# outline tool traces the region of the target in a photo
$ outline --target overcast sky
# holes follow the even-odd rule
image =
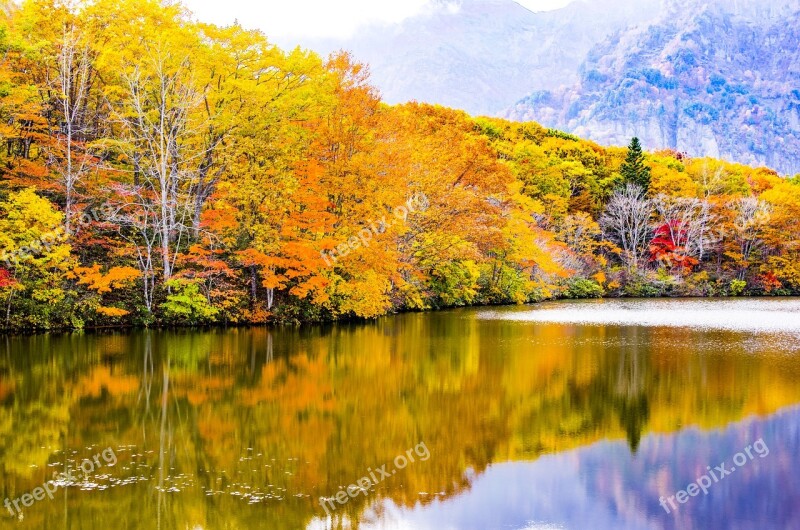
[[[245,27],[262,29],[270,38],[284,41],[292,37],[303,40],[321,37],[347,37],[359,26],[373,21],[392,22],[399,21],[421,11],[428,0],[263,0],[259,2],[251,0],[183,0],[201,21],[225,25],[237,20]],[[573,0],[517,0],[517,2],[534,11],[545,11],[565,6]]]

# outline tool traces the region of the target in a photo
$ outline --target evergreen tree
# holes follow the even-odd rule
[[[623,185],[629,183],[637,185],[645,192],[649,189],[651,178],[651,172],[649,167],[645,166],[644,159],[645,159],[639,139],[635,137],[631,140],[625,162],[620,166],[620,173],[623,178]]]

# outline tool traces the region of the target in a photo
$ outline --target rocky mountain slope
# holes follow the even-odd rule
[[[720,157],[745,163],[766,165],[787,174],[800,173],[800,2],[793,0],[747,0],[706,2],[683,0],[665,3],[657,22],[615,33],[591,50],[580,70],[580,79],[571,87],[537,91],[520,101],[504,114],[509,118],[537,121],[547,126],[563,129],[605,144],[625,145],[632,136],[639,136],[645,146],[652,149],[667,147],[699,156]]]
[[[609,145],[626,145],[632,136],[639,136],[647,149],[671,148],[697,156],[721,157],[748,164],[767,165],[787,174],[800,173],[800,0],[577,0],[563,9],[535,14],[511,0],[432,0],[421,13],[396,25],[367,27],[348,40],[307,42],[301,43],[324,54],[340,49],[351,50],[357,59],[370,65],[373,81],[389,104],[417,100],[463,109],[473,114],[501,115],[518,120],[531,120]]]
[[[550,90],[578,82],[580,65],[591,48],[615,31],[650,19],[658,10],[661,0],[642,0],[622,5],[616,0],[579,1],[557,11],[534,13],[511,0],[433,0],[423,12],[396,25],[367,27],[349,40],[330,40],[301,43],[324,54],[339,49],[351,50],[357,59],[370,65],[373,83],[381,89],[384,99],[391,104],[415,100],[436,103],[465,110],[473,114],[498,114],[532,90]]]

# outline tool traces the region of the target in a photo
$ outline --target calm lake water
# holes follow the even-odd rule
[[[296,328],[100,333],[0,338],[0,503],[0,528],[93,529],[317,529],[334,528],[452,530],[615,529],[800,529],[800,300],[723,300],[561,302],[513,308],[484,308],[387,317],[370,324]]]

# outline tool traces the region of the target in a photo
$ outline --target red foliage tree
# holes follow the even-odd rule
[[[666,264],[673,269],[681,269],[688,271],[698,264],[698,260],[688,255],[681,243],[687,241],[687,235],[685,227],[678,220],[663,224],[655,229],[654,233],[654,237],[650,244],[650,261],[654,262],[658,261]]]
[[[5,268],[0,267],[0,288],[4,288],[12,286],[16,283],[9,272]]]

